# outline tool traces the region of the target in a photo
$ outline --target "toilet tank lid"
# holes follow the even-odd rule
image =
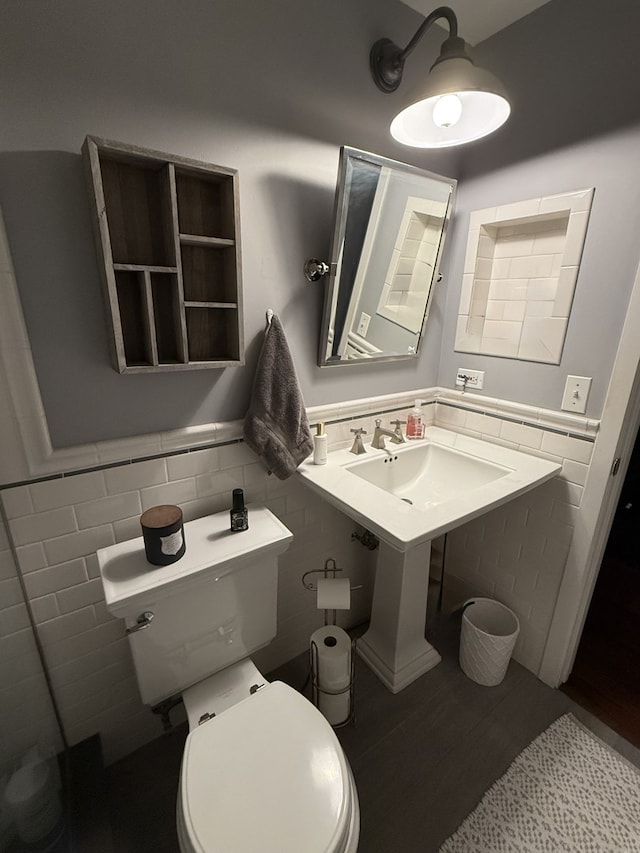
[[[183,524],[187,552],[176,562],[163,567],[151,565],[146,559],[144,541],[141,537],[97,550],[97,556],[108,610],[115,615],[124,616],[140,602],[148,602],[150,592],[159,597],[174,591],[177,585],[195,582],[201,572],[212,572],[219,578],[252,562],[269,553],[281,553],[287,548],[293,537],[291,532],[268,508],[249,506],[249,530],[231,533],[229,511],[217,513]]]
[[[318,709],[296,691],[281,682],[274,682],[192,731],[188,736],[183,758],[179,795],[183,823],[194,849],[220,853],[237,850],[277,853],[288,850],[304,850],[308,853],[325,853],[339,849],[347,831],[352,808],[346,760],[333,730]]]

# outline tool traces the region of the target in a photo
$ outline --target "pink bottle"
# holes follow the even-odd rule
[[[415,400],[414,408],[410,412],[407,420],[406,437],[409,439],[421,439],[424,435],[424,430],[423,415],[421,407],[422,401],[420,400]]]

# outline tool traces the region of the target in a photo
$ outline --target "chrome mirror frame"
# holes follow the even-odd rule
[[[411,165],[344,145],[340,150],[340,157],[334,213],[334,228],[329,263],[310,258],[305,265],[305,274],[310,281],[318,281],[328,273],[328,281],[324,283],[325,295],[319,345],[318,364],[322,367],[330,367],[409,359],[418,357],[424,334],[435,283],[440,279],[439,269],[446,235],[453,208],[457,183],[454,179],[447,178]],[[374,345],[369,348],[366,342],[362,342],[363,350],[362,355],[351,357],[336,356],[333,341],[338,310],[346,311],[354,316],[358,305],[351,305],[354,284],[346,297],[341,289],[345,243],[350,206],[353,168],[358,165],[374,169],[384,170],[403,181],[433,181],[446,199],[446,207],[442,220],[441,230],[425,298],[424,315],[412,337],[407,330],[407,339],[415,339],[415,343],[408,343],[405,349],[391,348],[388,352]],[[372,281],[373,292],[382,292],[386,272],[377,271],[378,281]],[[372,278],[368,271],[359,271],[361,280],[367,279],[367,285]],[[346,319],[340,335],[345,336]],[[360,256],[356,265],[360,268]]]

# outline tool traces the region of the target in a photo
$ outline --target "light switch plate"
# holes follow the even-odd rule
[[[585,413],[586,409],[587,401],[592,379],[591,377],[574,376],[570,375],[567,378],[561,406],[562,410],[571,411],[579,413]]]

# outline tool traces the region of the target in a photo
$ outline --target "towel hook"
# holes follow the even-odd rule
[[[266,320],[268,325],[270,326],[274,315],[274,311],[273,310],[269,308],[266,312]]]

